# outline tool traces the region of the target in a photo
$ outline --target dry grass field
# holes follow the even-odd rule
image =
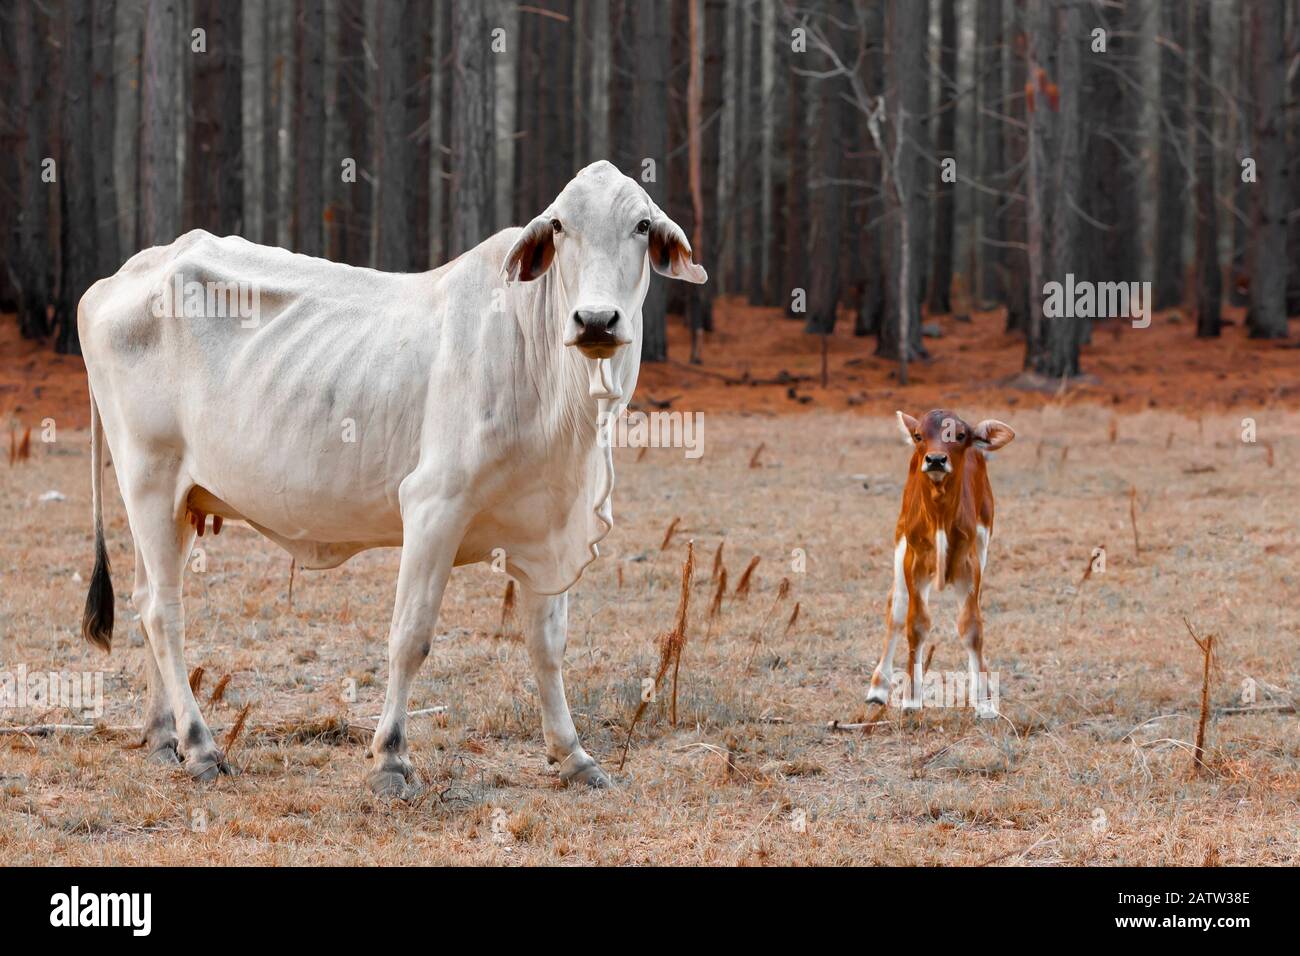
[[[609,794],[565,790],[545,764],[534,681],[513,621],[500,633],[504,577],[482,566],[457,570],[411,708],[448,708],[410,721],[411,750],[425,790],[413,804],[378,802],[363,787],[363,728],[381,708],[397,552],[369,552],[334,571],[298,573],[288,605],[289,556],[241,525],[204,539],[206,570],[187,578],[188,661],[205,669],[202,697],[230,674],[224,700],[204,707],[213,729],[229,727],[247,703],[249,723],[230,754],[242,773],[207,786],[145,763],[129,732],[143,706],[142,633],[127,602],[131,561],[124,509],[110,476],[105,509],[120,617],[111,658],[84,646],[77,630],[92,558],[86,434],[69,432],[2,476],[0,510],[0,670],[105,671],[99,733],[0,737],[0,864],[1208,864],[1293,865],[1300,861],[1300,737],[1294,712],[1219,713],[1240,704],[1244,681],[1254,681],[1256,707],[1290,703],[1300,691],[1299,413],[1277,407],[1191,418],[1161,409],[1117,416],[1096,405],[1037,407],[956,407],[966,418],[1004,417],[1020,437],[991,464],[998,509],[984,596],[988,658],[1000,681],[1001,718],[980,721],[967,709],[892,710],[871,734],[828,730],[828,720],[862,720],[865,687],[880,650],[893,532],[907,456],[889,416],[857,410],[786,415],[706,414],[704,457],[688,462],[679,450],[619,451],[614,530],[573,594],[566,678],[582,742],[619,783]],[[641,717],[625,768],[617,770],[627,728],[676,607],[682,561],[693,538],[698,562],[673,728],[666,686]],[[1192,773],[1203,661],[1184,624],[1216,637],[1206,773]],[[960,669],[965,657],[952,633],[953,597],[935,599],[936,669]],[[717,621],[707,621],[714,553],[722,543],[730,585]],[[5,710],[0,723],[72,722],[64,710]],[[731,593],[752,556],[760,557],[747,601]],[[1106,569],[1080,581],[1096,546],[1106,547]],[[1241,442],[1241,418],[1256,418],[1260,442]],[[1129,519],[1134,486],[1139,552]],[[41,503],[50,489],[67,500]]]

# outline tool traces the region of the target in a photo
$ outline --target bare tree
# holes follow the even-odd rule
[[[325,35],[323,0],[296,0],[295,75],[296,108],[294,112],[294,139],[296,150],[294,201],[294,249],[306,255],[321,256],[324,252],[324,183],[322,177],[325,131],[324,71]]]
[[[117,98],[114,77],[114,38],[116,34],[116,0],[94,0],[92,30],[91,139],[94,144],[91,160],[94,172],[95,243],[96,251],[95,278],[111,275],[120,266],[118,204],[115,177],[115,130]]]
[[[378,6],[376,57],[378,65],[378,101],[376,105],[378,120],[375,145],[378,156],[378,189],[376,207],[377,241],[374,260],[377,268],[395,271],[406,270],[409,254],[409,240],[407,210],[412,168],[412,151],[407,129],[402,47],[408,0],[387,0]]]

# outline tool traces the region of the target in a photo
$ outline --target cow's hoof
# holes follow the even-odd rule
[[[580,759],[575,759],[567,762],[571,765],[561,768],[561,779],[567,786],[584,785],[593,789],[611,789],[613,784],[610,778],[593,759],[583,753]]]
[[[151,749],[146,759],[147,763],[163,766],[177,766],[181,763],[177,749],[177,744],[174,740],[159,745]]]
[[[215,751],[209,754],[190,760],[186,760],[184,766],[191,778],[197,782],[210,783],[222,775],[234,776],[236,771],[225,759],[223,754],[219,751]]]
[[[369,772],[366,778],[367,786],[375,796],[383,799],[406,800],[414,790],[408,783],[405,774],[400,771],[390,768],[383,768]]]

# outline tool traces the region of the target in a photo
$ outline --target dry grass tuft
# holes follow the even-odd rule
[[[760,561],[760,556],[754,555],[742,574],[735,591],[735,596],[744,599],[748,597],[751,587],[753,574]]]
[[[710,575],[710,583],[716,582],[720,573],[725,573],[725,568],[723,562],[723,554],[725,546],[725,538],[719,545],[715,552]]]
[[[195,666],[189,675],[188,682],[192,693],[197,697],[200,691],[204,674],[204,668],[201,666]]]
[[[694,570],[694,543],[692,539],[688,544],[688,553],[682,569],[681,589],[675,624],[671,630],[662,635],[659,642],[660,652],[659,665],[653,682],[656,692],[671,665],[673,669],[671,708],[671,721],[674,727],[677,723],[678,679],[681,654],[686,642],[686,627],[689,609],[689,599]],[[618,769],[623,770],[635,728],[649,701],[643,693],[629,726]]]
[[[500,616],[498,627],[494,635],[496,639],[509,639],[523,636],[521,631],[512,630],[509,625],[516,609],[516,598],[515,583],[513,579],[508,579],[501,601]]]
[[[669,546],[676,532],[681,519],[680,516],[675,516],[668,526],[662,540],[660,547],[661,551],[666,550]]]
[[[218,682],[215,686],[209,698],[208,703],[209,707],[221,702],[224,698],[225,693],[232,679],[232,675],[226,673]]]
[[[250,702],[241,709],[234,723],[224,738],[222,748],[228,760],[231,754],[233,746],[237,741],[245,726],[249,714],[254,704]]]

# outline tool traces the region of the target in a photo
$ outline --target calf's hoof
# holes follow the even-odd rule
[[[567,786],[584,785],[593,789],[611,789],[613,784],[610,778],[599,766],[595,761],[584,753],[573,755],[573,758],[562,763],[560,778]]]

